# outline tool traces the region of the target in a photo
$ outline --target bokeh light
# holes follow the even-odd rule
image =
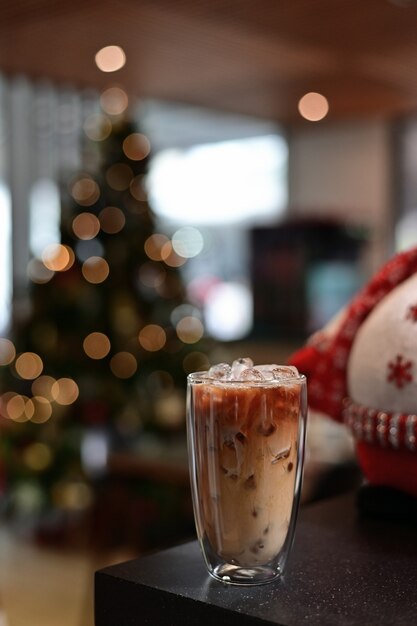
[[[55,272],[47,267],[40,259],[34,258],[29,261],[27,268],[27,275],[31,281],[37,284],[45,284],[51,280]]]
[[[310,92],[306,94],[299,100],[298,107],[299,112],[302,117],[309,121],[319,121],[325,117],[329,110],[329,104],[327,99],[322,94],[315,92]]]
[[[118,191],[122,191],[128,189],[131,182],[133,178],[133,171],[127,164],[123,163],[115,163],[108,168],[105,174],[107,182],[111,188]]]
[[[29,380],[37,378],[42,373],[43,367],[43,363],[41,358],[36,353],[30,352],[24,352],[19,355],[16,360],[15,364],[15,368],[17,373],[21,378]]]
[[[132,377],[137,370],[137,361],[134,355],[129,352],[122,351],[117,353],[111,358],[110,365],[111,370],[113,374],[117,377],[122,379],[126,379]]]
[[[117,71],[125,65],[126,61],[126,56],[124,50],[120,46],[114,45],[109,45],[102,48],[96,53],[95,58],[95,62],[98,68],[102,71],[108,73]]]
[[[42,251],[42,260],[46,268],[51,271],[66,271],[73,265],[75,258],[73,250],[68,246],[60,244],[50,244]]]
[[[10,391],[3,393],[0,397],[0,416],[7,419],[11,419],[9,414],[7,410],[7,406],[10,399],[12,399],[14,396],[19,395],[15,392]]]
[[[204,333],[204,327],[201,321],[197,317],[191,316],[186,316],[179,321],[176,326],[176,331],[179,339],[184,343],[191,344],[195,343],[201,339]]]
[[[49,401],[55,400],[54,394],[52,392],[53,385],[57,380],[51,376],[46,375],[42,375],[35,379],[32,384],[31,388],[34,396],[42,397]]]
[[[121,231],[125,224],[125,216],[123,212],[120,208],[110,206],[100,210],[99,217],[101,228],[105,233],[110,234],[115,234]]]
[[[0,365],[7,365],[11,363],[15,358],[16,354],[16,350],[13,342],[6,338],[0,338]]]
[[[168,237],[162,234],[156,233],[147,238],[144,245],[144,249],[146,254],[151,260],[155,261],[159,261],[163,260],[162,251],[163,248],[166,243],[170,243]]]
[[[5,415],[10,419],[17,422],[26,422],[34,415],[34,406],[27,396],[14,393],[10,393],[5,399],[6,394],[3,396],[5,404]]]
[[[130,159],[135,161],[144,159],[150,152],[151,146],[148,138],[144,135],[140,133],[132,133],[124,139],[123,144],[123,150],[126,156]]]
[[[85,352],[90,358],[95,359],[101,359],[105,357],[109,353],[111,348],[111,344],[109,339],[104,333],[98,332],[93,332],[86,336],[83,342],[83,348]]]
[[[184,227],[177,230],[172,237],[172,245],[175,252],[182,257],[187,258],[192,258],[198,255],[202,250],[204,246],[204,240],[200,231],[193,227]]]
[[[60,378],[53,384],[52,389],[52,394],[56,402],[61,405],[69,405],[73,403],[77,400],[79,393],[79,389],[77,383],[73,379],[69,378]]]
[[[86,509],[92,504],[93,497],[91,489],[85,482],[77,480],[70,480],[55,483],[52,490],[52,499],[56,507],[66,510],[75,511],[81,511]]]
[[[133,197],[137,200],[141,202],[147,201],[147,192],[145,186],[145,179],[143,175],[137,175],[131,180],[130,185],[130,192]]]
[[[49,420],[52,415],[52,407],[48,399],[42,396],[34,396],[31,400],[33,404],[34,408],[34,412],[30,420],[32,422],[38,424],[42,424]]]
[[[111,134],[112,128],[112,124],[110,120],[105,114],[95,113],[88,116],[85,121],[83,126],[86,136],[90,139],[94,141],[102,141],[106,139]]]
[[[154,324],[149,324],[142,328],[139,334],[138,340],[140,344],[145,350],[153,352],[159,350],[163,348],[166,342],[166,335],[165,331],[161,326]]]
[[[128,97],[125,91],[118,87],[110,87],[102,93],[100,99],[101,107],[107,114],[112,115],[120,115],[127,109],[128,105]]]
[[[93,284],[98,284],[103,282],[108,277],[109,273],[109,266],[106,260],[101,257],[94,256],[89,258],[83,263],[82,268],[82,273],[85,279],[89,282]]]
[[[93,214],[88,212],[84,212],[77,215],[74,219],[72,223],[72,228],[74,233],[79,239],[84,240],[90,240],[94,238],[98,233],[100,229],[100,222],[98,218]]]
[[[186,411],[185,406],[185,398],[178,390],[174,390],[167,394],[158,396],[155,400],[155,405],[156,409],[155,416],[156,422],[165,428],[171,428],[176,429],[182,426],[184,423]]]
[[[164,245],[161,250],[161,256],[166,265],[173,268],[180,267],[186,263],[187,259],[174,251],[171,241],[167,241]]]
[[[52,451],[50,447],[44,443],[40,442],[33,442],[26,447],[23,453],[23,460],[30,470],[39,472],[43,471],[49,467],[52,461],[53,457]]]
[[[70,191],[73,198],[80,206],[91,206],[100,198],[100,189],[97,183],[89,175],[84,175],[78,178],[72,183]]]

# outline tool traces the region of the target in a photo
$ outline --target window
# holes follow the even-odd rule
[[[283,138],[277,135],[272,135],[196,146],[182,150],[164,150],[153,158],[148,179],[150,200],[155,211],[160,217],[166,220],[196,224],[217,226],[234,223],[258,224],[265,221],[274,220],[284,211],[287,199],[286,173],[287,155],[287,145]]]
[[[250,271],[249,228],[262,224],[275,223],[284,212],[287,200],[287,144],[281,135],[273,134],[199,145],[180,149],[164,149],[152,159],[148,180],[149,199],[163,230],[172,236],[173,243],[184,241],[183,245],[198,252],[183,254],[189,259],[183,268],[190,300],[202,309],[206,328],[210,335],[220,340],[236,340],[248,335],[252,327],[252,292],[249,280]]]

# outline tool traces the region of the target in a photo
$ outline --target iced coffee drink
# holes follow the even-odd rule
[[[250,584],[269,581],[282,573],[292,540],[299,495],[304,443],[305,380],[294,368],[275,365],[255,366],[249,358],[235,360],[232,366],[221,364],[212,367],[208,372],[191,374],[188,381],[188,429],[194,508],[198,536],[209,571],[214,576],[231,583]]]

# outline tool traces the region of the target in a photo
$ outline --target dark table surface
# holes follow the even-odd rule
[[[283,626],[303,625],[316,626],[362,626],[417,625],[417,529],[406,525],[359,518],[353,494],[302,508],[297,527],[295,542],[285,577],[278,581],[254,588],[230,586],[213,580],[206,572],[197,542],[192,542],[132,561],[106,568],[96,573],[95,588],[96,626],[135,626],[151,624],[155,626],[254,625],[271,624]]]

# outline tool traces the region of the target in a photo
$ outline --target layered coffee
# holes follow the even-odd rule
[[[208,549],[230,564],[248,568],[269,563],[278,555],[286,540],[293,510],[295,485],[298,462],[298,448],[301,394],[298,373],[294,368],[272,365],[254,367],[250,359],[238,359],[231,367],[221,363],[206,373],[195,374],[191,390],[194,426],[194,455],[196,488],[194,493],[198,533],[202,542],[208,545]]]

